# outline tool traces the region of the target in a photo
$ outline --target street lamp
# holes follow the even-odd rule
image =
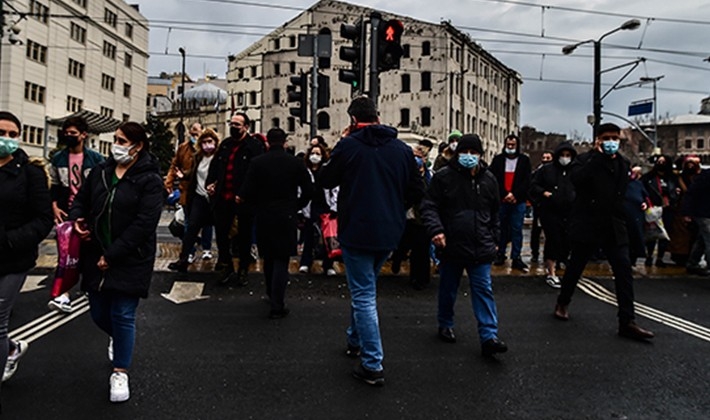
[[[180,117],[180,122],[178,132],[178,136],[179,142],[178,144],[184,141],[185,132],[185,128],[183,120],[184,119],[185,101],[185,50],[183,47],[179,47],[179,52],[182,58],[181,86]]]
[[[591,39],[562,47],[562,53],[566,55],[571,54],[578,46],[589,43],[593,43],[594,47],[594,72],[593,95],[593,106],[594,122],[593,120],[594,131],[593,135],[596,135],[597,130],[601,120],[601,110],[602,106],[601,101],[601,43],[604,38],[620,30],[634,30],[640,27],[641,23],[638,19],[632,19],[625,22],[620,26],[612,30],[605,33],[595,40]]]
[[[664,77],[664,75],[654,77],[642,77],[638,80],[640,80],[639,85],[647,83],[653,83],[653,105],[654,117],[653,115],[654,123],[653,151],[655,154],[658,142],[658,137],[657,114],[657,91],[656,86],[658,81]]]

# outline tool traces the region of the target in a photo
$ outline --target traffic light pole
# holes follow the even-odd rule
[[[311,109],[310,128],[310,139],[314,138],[317,134],[317,114],[318,106],[317,102],[318,94],[318,66],[319,62],[318,51],[318,36],[313,36],[313,63],[311,75],[311,86],[310,105]]]
[[[370,97],[377,106],[378,102],[379,90],[378,52],[379,34],[379,27],[382,21],[380,12],[372,12],[370,16],[371,31],[370,58]]]

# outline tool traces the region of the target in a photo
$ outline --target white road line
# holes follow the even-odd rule
[[[635,302],[636,313],[640,315],[678,330],[706,341],[710,342],[710,329],[700,325],[655,309],[645,305]],[[589,295],[597,299],[614,306],[618,306],[615,296],[611,292],[600,285],[588,279],[581,279],[578,285],[580,289]]]
[[[88,298],[82,297],[73,301],[73,310],[71,314],[63,314],[52,311],[14,330],[8,334],[11,338],[17,340],[21,339],[25,340],[29,337],[34,337],[33,340],[53,330],[58,326],[62,325],[71,320],[88,311],[89,307]]]
[[[30,328],[32,328],[39,323],[43,322],[49,318],[57,319],[65,316],[65,314],[60,313],[53,311],[51,311],[46,314],[16,329],[10,332],[9,335],[16,335]],[[84,305],[88,300],[84,295],[73,302],[73,307],[76,309]]]
[[[88,304],[82,308],[74,311],[70,314],[63,318],[58,322],[45,329],[40,331],[33,335],[26,338],[25,339],[29,344],[36,340],[65,324],[80,316],[89,311]]]

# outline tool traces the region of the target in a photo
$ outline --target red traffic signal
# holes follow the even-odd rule
[[[377,68],[379,72],[383,72],[400,68],[400,60],[403,54],[403,49],[401,45],[401,38],[404,28],[402,21],[394,19],[391,19],[379,27],[378,54]]]

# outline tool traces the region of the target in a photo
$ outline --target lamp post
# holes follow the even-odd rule
[[[604,38],[620,30],[634,30],[640,27],[641,23],[638,19],[632,19],[625,22],[620,26],[612,30],[605,33],[595,40],[591,39],[562,47],[563,54],[567,55],[572,53],[578,46],[589,43],[593,43],[594,47],[594,70],[593,93],[593,111],[594,119],[593,124],[594,130],[593,135],[595,135],[600,124],[601,118],[601,110],[602,106],[601,99],[601,43]]]
[[[179,143],[177,144],[184,142],[185,132],[184,119],[185,101],[184,97],[185,93],[185,50],[183,47],[179,47],[179,52],[182,58],[181,86],[180,109],[180,122],[178,136]]]
[[[664,75],[654,77],[640,77],[640,84],[651,83],[653,84],[653,109],[654,113],[653,117],[654,123],[653,149],[653,153],[656,153],[656,149],[658,145],[658,136],[657,113],[657,90],[656,86],[658,81],[664,77]]]

